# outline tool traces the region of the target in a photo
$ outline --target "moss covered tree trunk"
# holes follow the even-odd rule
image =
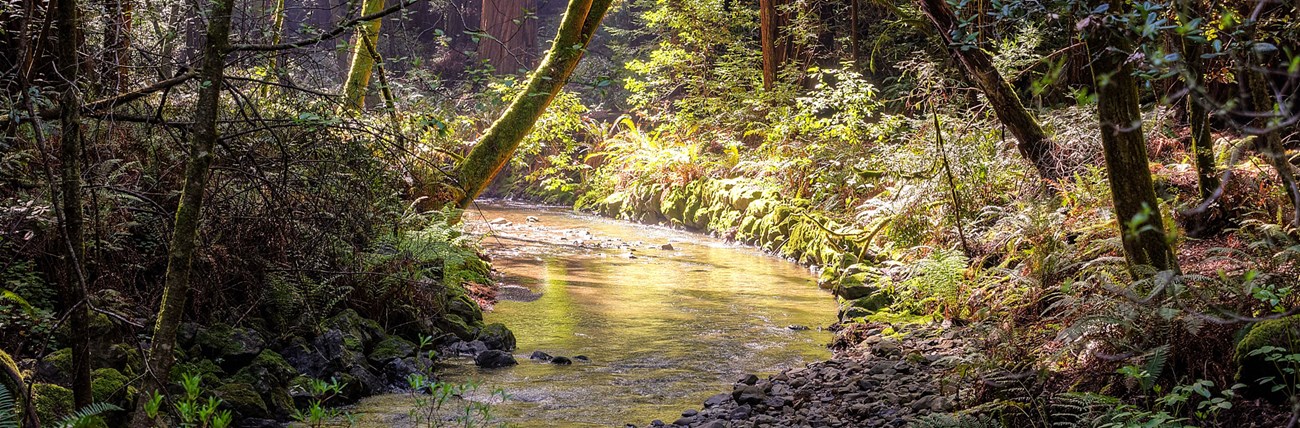
[[[1145,139],[1143,134],[1137,83],[1123,49],[1110,49],[1119,38],[1110,35],[1106,29],[1094,29],[1087,42],[1089,49],[1097,58],[1093,61],[1094,82],[1098,100],[1097,110],[1109,185],[1126,257],[1134,274],[1138,276],[1150,275],[1151,271],[1178,270],[1177,260],[1166,234],[1151,176]],[[1123,7],[1121,0],[1111,2],[1111,11]]]
[[[59,86],[62,90],[60,116],[61,127],[60,148],[61,176],[61,211],[64,257],[61,299],[69,315],[72,355],[72,387],[75,406],[80,407],[92,404],[89,339],[86,335],[88,320],[83,266],[84,254],[83,231],[83,212],[81,202],[81,100],[78,85],[79,72],[82,65],[78,53],[81,41],[81,24],[76,0],[58,0],[54,12],[58,31],[56,51],[59,74],[63,80]]]
[[[152,344],[146,358],[146,371],[131,426],[135,428],[148,428],[154,423],[142,409],[156,391],[162,391],[169,378],[170,370],[173,364],[177,330],[181,322],[186,300],[191,288],[192,259],[197,245],[202,209],[215,144],[218,140],[217,123],[219,116],[225,58],[229,45],[233,0],[213,0],[198,80],[201,84],[196,105],[185,177],[168,250],[167,266],[163,295],[152,337]]]
[[[569,77],[578,64],[613,0],[570,0],[569,4],[551,47],[542,63],[529,79],[524,89],[518,94],[504,113],[485,133],[457,169],[455,175],[460,192],[458,206],[466,207],[484,190],[502,168],[506,165],[521,142],[567,82]]]
[[[367,46],[377,46],[377,37],[381,27],[382,19],[376,19],[357,27],[358,31],[352,49],[352,57],[347,78],[344,85],[344,110],[352,112],[358,112],[364,109],[366,92],[376,60],[375,56],[371,55]],[[381,12],[385,7],[385,0],[363,0],[361,16],[365,16]]]
[[[1016,139],[1018,151],[1031,163],[1043,178],[1053,180],[1061,178],[1065,172],[1054,155],[1053,144],[1037,121],[1026,109],[1013,88],[999,73],[993,63],[991,55],[976,46],[965,45],[954,40],[954,33],[960,31],[956,17],[945,0],[913,0],[919,9],[926,15],[939,34],[948,52],[965,73],[966,79],[984,94],[998,119],[1003,123]]]

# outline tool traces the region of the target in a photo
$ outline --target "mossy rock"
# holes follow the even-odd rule
[[[195,334],[194,341],[195,346],[202,355],[216,359],[220,359],[223,365],[230,368],[240,367],[246,364],[265,348],[266,341],[260,333],[250,328],[234,327],[224,323],[216,323],[201,329]]]
[[[482,318],[482,310],[474,300],[470,298],[465,290],[456,286],[448,286],[447,309],[448,314],[457,316],[469,323],[481,322]]]
[[[368,357],[370,361],[381,365],[391,360],[408,357],[414,353],[416,349],[416,345],[409,341],[397,336],[390,336],[377,344]]]
[[[1234,358],[1237,368],[1237,381],[1249,386],[1252,394],[1280,400],[1284,394],[1273,393],[1271,390],[1274,385],[1284,384],[1293,389],[1297,383],[1296,372],[1300,372],[1300,367],[1286,367],[1277,363],[1268,361],[1268,354],[1277,354],[1284,355],[1300,353],[1300,314],[1287,317],[1262,321],[1254,324],[1236,347]],[[1261,386],[1260,380],[1272,377],[1273,381]],[[1275,351],[1265,352],[1259,350],[1271,346]],[[1294,372],[1290,374],[1282,372],[1288,368]]]
[[[324,329],[335,329],[344,333],[345,337],[359,341],[360,348],[366,348],[382,340],[387,336],[382,326],[378,322],[363,317],[352,309],[346,309],[324,321]],[[461,291],[463,297],[463,289],[455,288]]]
[[[104,362],[107,367],[115,368],[125,374],[129,377],[135,374],[141,373],[143,369],[143,360],[140,351],[137,347],[126,344],[114,344],[109,348],[109,352],[105,357]]]
[[[239,370],[232,379],[235,382],[242,383],[252,386],[255,391],[260,394],[267,394],[277,389],[282,389],[299,373],[278,353],[271,350],[264,350],[247,366]]]
[[[516,347],[516,339],[513,333],[504,325],[500,323],[493,323],[487,325],[480,329],[477,335],[477,340],[481,341],[490,349],[508,351],[513,351]]]
[[[478,329],[473,323],[465,320],[459,316],[454,314],[446,314],[436,322],[437,327],[444,332],[450,333],[462,340],[473,340]]]
[[[46,355],[45,357],[41,359],[36,371],[38,378],[48,381],[59,383],[67,383],[71,381],[72,361],[72,352],[71,348],[63,348]]]
[[[238,416],[245,418],[261,418],[269,416],[267,405],[260,395],[248,383],[232,382],[213,389],[213,394],[221,400],[221,406],[230,410]]]
[[[119,371],[112,368],[103,368],[92,371],[92,396],[94,402],[110,403],[124,407],[127,401],[134,396],[133,389],[128,384],[130,379]]]
[[[58,385],[43,383],[36,383],[31,386],[32,405],[37,415],[42,422],[52,424],[71,414],[74,410],[73,392],[69,389]]]
[[[887,307],[893,303],[893,298],[886,293],[877,292],[864,297],[845,301],[843,305],[846,308],[858,308],[866,311],[869,313],[873,313]]]

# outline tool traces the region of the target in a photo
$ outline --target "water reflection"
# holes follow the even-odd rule
[[[569,213],[523,207],[494,205],[482,207],[484,219],[503,218],[511,223],[491,225],[482,220],[469,225],[492,236],[483,241],[503,275],[502,284],[525,286],[542,296],[533,302],[502,301],[486,316],[489,322],[504,322],[518,336],[520,366],[481,371],[466,360],[442,373],[446,380],[478,379],[487,388],[502,388],[513,398],[496,406],[494,411],[517,426],[620,426],[659,418],[671,421],[684,408],[697,407],[705,397],[726,389],[742,373],[768,373],[830,356],[824,346],[831,334],[815,329],[834,320],[834,305],[828,295],[813,286],[814,279],[800,266],[700,236],[656,227],[647,227]],[[384,415],[406,414],[407,401],[396,395],[369,400],[359,407],[367,420],[378,421]],[[584,354],[591,361],[562,366],[529,361],[526,356],[536,350],[571,357]],[[795,331],[789,325],[813,326],[813,330]]]

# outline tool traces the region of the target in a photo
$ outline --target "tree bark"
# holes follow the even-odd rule
[[[1198,97],[1205,89],[1204,76],[1200,56],[1204,50],[1202,46],[1184,36],[1174,43],[1183,57],[1185,66],[1183,81],[1187,88],[1186,103],[1187,120],[1190,130],[1190,148],[1194,156],[1198,180],[1198,194],[1202,200],[1208,199],[1219,186],[1220,181],[1215,160],[1212,137],[1208,117],[1208,110],[1203,103],[1199,102]],[[1181,23],[1187,23],[1196,17],[1195,6],[1191,0],[1178,0],[1179,16]]]
[[[1139,106],[1138,89],[1132,66],[1122,52],[1108,50],[1118,38],[1109,34],[1103,29],[1093,29],[1087,40],[1089,50],[1097,57],[1093,64],[1095,89],[1098,99],[1097,110],[1109,185],[1126,257],[1134,276],[1148,276],[1154,271],[1178,270],[1176,257],[1167,238],[1151,175]],[[1121,0],[1111,1],[1112,11],[1124,7]]]
[[[495,74],[502,75],[514,74],[522,70],[532,68],[537,35],[536,19],[526,16],[537,11],[537,0],[482,0],[480,17],[482,30],[492,38],[480,40],[479,53],[480,58],[486,60],[493,68]]]
[[[786,17],[780,9],[783,0],[760,0],[760,32],[763,72],[763,82],[765,90],[772,90],[780,77],[780,69],[785,63],[788,58],[789,51],[783,42],[780,29],[785,26]]]
[[[1035,119],[1024,106],[1011,85],[1002,77],[993,64],[991,55],[976,46],[963,45],[953,39],[953,33],[959,30],[956,17],[945,0],[913,0],[919,9],[926,15],[939,34],[947,51],[965,73],[965,78],[985,95],[996,115],[1018,141],[1017,147],[1022,156],[1029,160],[1044,179],[1057,180],[1066,174],[1055,155],[1052,142]]]
[[[143,408],[156,391],[163,390],[173,364],[177,330],[183,315],[185,303],[191,288],[192,259],[197,245],[202,209],[214,147],[218,139],[217,120],[220,114],[220,95],[223,85],[226,54],[229,50],[232,8],[233,0],[213,0],[199,77],[201,84],[195,108],[194,121],[184,182],[168,251],[168,260],[163,295],[146,362],[145,374],[131,426],[135,428],[147,428],[153,424]]]
[[[455,175],[462,193],[457,202],[460,207],[466,207],[481,193],[504,166],[551,102],[563,88],[582,56],[613,0],[571,0],[551,47],[542,63],[530,78],[524,90],[518,94],[504,113],[485,133],[458,168]]]
[[[103,22],[104,27],[103,52],[100,64],[100,75],[101,95],[114,95],[123,91],[129,86],[129,74],[131,62],[130,52],[132,19],[132,2],[128,0],[103,0],[104,15]]]
[[[1300,194],[1294,169],[1289,161],[1285,147],[1282,142],[1281,132],[1274,126],[1270,126],[1268,119],[1276,114],[1275,104],[1270,95],[1266,77],[1261,73],[1251,69],[1250,65],[1243,65],[1239,75],[1247,81],[1252,109],[1257,116],[1252,125],[1256,129],[1267,130],[1261,133],[1251,133],[1256,137],[1255,150],[1264,155],[1275,168],[1284,191],[1292,205],[1291,222],[1293,226],[1300,226]]]
[[[344,110],[351,112],[359,112],[364,109],[366,92],[377,58],[371,54],[367,46],[377,46],[376,41],[382,23],[382,19],[376,19],[358,26],[356,39],[353,45],[351,62],[347,79],[344,85]],[[364,0],[361,15],[363,16],[381,12],[385,7],[385,0]]]
[[[72,343],[72,387],[75,406],[80,407],[90,405],[92,401],[89,342],[86,331],[88,323],[83,265],[84,253],[83,230],[83,212],[81,202],[81,100],[78,85],[79,72],[82,65],[78,53],[81,41],[81,24],[76,0],[59,0],[54,11],[57,31],[56,60],[62,81],[59,85],[62,90],[60,115],[61,129],[60,146],[61,180],[60,188],[61,198],[60,203],[64,252],[64,277],[62,281],[62,300],[65,310],[69,311],[70,330],[73,334]]]

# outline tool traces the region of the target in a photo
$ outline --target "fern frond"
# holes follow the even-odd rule
[[[94,403],[82,408],[53,425],[56,428],[84,428],[90,426],[95,420],[97,416],[110,412],[124,410],[119,407],[106,403]]]
[[[5,385],[0,384],[0,428],[19,428],[18,410],[15,398]]]

